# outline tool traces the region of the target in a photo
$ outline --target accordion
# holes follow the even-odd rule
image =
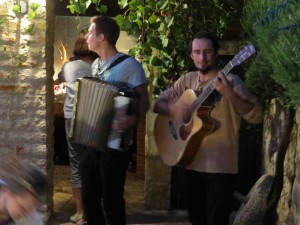
[[[112,119],[118,115],[118,113],[123,112],[127,113],[132,104],[133,94],[133,90],[125,92],[114,86],[96,78],[86,77],[78,80],[75,84],[74,116],[72,119],[70,135],[74,142],[87,146],[91,148],[105,150],[106,148],[120,150],[124,140],[122,133],[111,130]]]

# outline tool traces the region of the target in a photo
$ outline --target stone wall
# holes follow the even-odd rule
[[[51,37],[54,35],[51,32],[51,20],[47,21],[53,10],[53,4],[51,0],[38,1],[30,0],[21,0],[21,12],[13,10],[15,1],[11,0],[0,1],[0,100],[0,156],[7,154],[16,154],[22,157],[29,159],[52,177],[53,131],[53,118],[52,114],[53,96],[53,84],[51,84],[53,71],[53,52],[51,52]],[[49,193],[44,200],[45,220],[47,220],[52,210],[52,193]],[[37,10],[31,9],[34,3],[38,4]]]
[[[299,128],[300,118],[300,111],[297,107],[295,115],[292,132],[291,134],[288,147],[286,151],[283,166],[283,187],[280,195],[280,199],[277,208],[278,220],[277,225],[300,225],[300,183],[299,162],[300,148],[299,144],[300,136]],[[265,173],[275,175],[277,159],[279,154],[278,150],[282,140],[287,135],[286,126],[288,119],[287,109],[283,106],[281,102],[274,100],[268,110],[266,111],[264,123],[263,152],[263,169],[262,174]]]
[[[154,124],[157,114],[153,113],[153,108],[150,108],[147,114],[146,121],[146,129],[145,152],[145,208],[149,210],[168,210],[170,207],[170,199],[171,177],[171,168],[163,163],[160,157],[155,143],[154,134]]]

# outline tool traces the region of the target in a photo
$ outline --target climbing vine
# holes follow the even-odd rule
[[[27,14],[27,17],[30,22],[26,28],[25,27],[24,32],[30,35],[34,33],[35,28],[35,24],[34,20],[38,12],[38,10],[40,6],[38,3],[32,3],[29,8],[28,12],[26,7],[22,5],[20,0],[17,0],[12,6],[11,10],[14,12],[15,16],[19,18],[21,21],[23,14]],[[13,54],[13,50],[11,48],[9,44],[3,44],[2,47],[2,52],[5,54],[9,54],[11,58],[11,61],[16,61],[16,66],[22,66],[24,65],[24,61],[26,57],[21,54]],[[4,17],[0,19],[0,26],[5,26],[10,27],[5,23],[8,23],[8,18]],[[9,80],[11,77],[9,74],[7,77]],[[25,7],[25,9],[22,8]]]

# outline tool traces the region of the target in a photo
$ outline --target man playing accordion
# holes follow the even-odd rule
[[[89,225],[103,225],[107,224],[118,225],[126,225],[125,201],[123,195],[127,169],[131,156],[131,152],[127,143],[119,149],[109,149],[105,143],[95,150],[91,149],[86,151],[80,165],[80,169],[82,177],[82,195],[85,211],[87,221]],[[136,110],[129,114],[124,113],[118,114],[117,119],[112,121],[112,130],[129,135],[145,115],[149,107],[149,103],[147,87],[147,81],[142,66],[138,61],[131,57],[124,57],[125,54],[117,51],[116,44],[120,33],[120,29],[115,20],[110,17],[101,15],[92,18],[89,30],[85,38],[91,51],[96,52],[100,57],[94,61],[92,68],[92,76],[120,88],[126,87],[131,90],[134,90],[137,96]]]

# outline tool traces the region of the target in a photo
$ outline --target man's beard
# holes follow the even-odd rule
[[[211,69],[211,67],[209,66],[205,68],[198,68],[198,72],[199,71],[202,73],[200,74],[204,74],[204,75],[208,73]]]

